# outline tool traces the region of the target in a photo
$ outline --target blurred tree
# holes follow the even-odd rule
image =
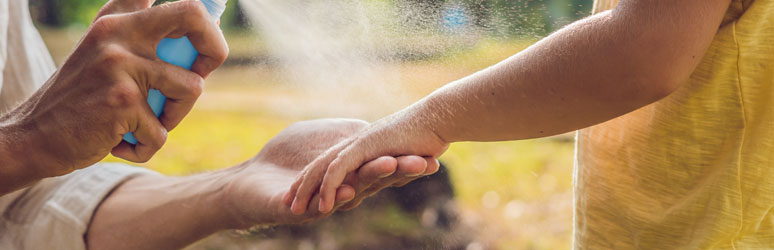
[[[406,20],[411,24],[419,26],[435,25],[439,23],[432,20],[441,20],[442,10],[445,6],[453,4],[460,4],[467,8],[472,23],[497,36],[543,36],[573,21],[588,15],[593,0],[393,0],[396,4],[410,7],[414,12],[406,16]]]
[[[465,0],[477,19],[476,23],[483,27],[489,28],[493,32],[505,35],[538,36],[543,36],[573,21],[588,15],[593,0]]]
[[[441,18],[441,10],[448,4],[461,4],[467,8],[472,23],[497,36],[543,36],[552,31],[559,28],[576,19],[588,15],[593,0],[393,0],[392,3],[408,7],[404,9],[413,11],[405,16],[407,22],[416,26],[426,28],[438,25]],[[72,25],[88,25],[99,9],[107,0],[30,0],[30,9],[37,22],[48,26],[61,27]],[[243,29],[248,26],[248,22],[238,4],[236,0],[230,0],[227,5],[227,9],[221,20],[221,26],[225,29]],[[156,4],[167,2],[175,0],[158,0]]]
[[[30,9],[37,22],[50,26],[62,26],[79,23],[82,24],[89,24],[99,9],[107,0],[30,0]]]
[[[88,25],[102,6],[108,1],[106,0],[30,0],[30,10],[36,22],[47,26],[58,27],[63,27],[71,25]],[[238,7],[237,0],[230,0],[227,4],[227,9],[221,20],[221,25],[224,29],[243,28],[247,26],[247,22],[240,8]],[[156,0],[156,5],[175,0]]]

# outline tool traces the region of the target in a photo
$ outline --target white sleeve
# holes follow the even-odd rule
[[[148,169],[117,163],[100,163],[85,169],[78,170],[68,175],[45,179],[24,190],[17,196],[9,196],[12,200],[2,213],[0,221],[0,249],[66,249],[71,250],[86,249],[84,237],[96,208],[109,193],[122,182],[134,176],[146,174],[159,174]],[[0,199],[6,199],[5,195]]]
[[[5,64],[7,57],[8,30],[9,20],[9,10],[8,12],[9,5],[9,1],[2,1],[0,4],[0,91],[2,88],[4,80],[4,76],[3,72],[5,68]]]
[[[55,64],[44,43],[40,34],[34,25],[29,12],[28,0],[13,0],[11,1],[0,1],[0,52],[0,60],[3,64],[0,76],[2,83],[0,87],[0,112],[4,112],[13,108],[30,96],[47,81],[56,70]]]

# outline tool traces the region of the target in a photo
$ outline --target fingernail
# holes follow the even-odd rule
[[[384,178],[392,175],[393,174],[391,171],[390,173],[386,173],[378,176],[378,178]]]

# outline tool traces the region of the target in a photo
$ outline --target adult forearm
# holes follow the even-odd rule
[[[220,230],[231,228],[229,214],[223,211],[222,190],[227,181],[225,171],[215,172],[186,177],[142,176],[128,180],[107,197],[97,210],[87,232],[87,247],[92,250],[107,249],[178,249]]]
[[[713,1],[650,2],[651,6],[634,6],[636,1],[622,2],[617,10],[598,14],[564,28],[525,50],[489,68],[443,87],[406,111],[414,119],[431,122],[430,126],[447,142],[509,140],[542,137],[571,131],[600,123],[624,114],[663,98],[685,82],[707,49],[728,5],[727,0]]]
[[[29,131],[17,121],[7,117],[0,118],[0,196],[24,187],[41,178],[50,177],[41,168],[39,160],[42,156],[37,151],[37,147],[33,146],[32,142],[36,139],[31,137]]]

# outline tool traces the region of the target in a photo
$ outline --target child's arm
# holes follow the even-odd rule
[[[313,162],[313,168],[298,179],[285,199],[295,214],[305,211],[310,197],[320,188],[321,198],[319,209],[324,212],[332,208],[336,189],[346,174],[357,169],[363,162],[384,155],[412,155],[439,156],[449,143],[460,141],[489,141],[522,139],[549,136],[591,126],[627,113],[663,98],[680,86],[691,74],[709,46],[729,5],[730,0],[622,0],[614,10],[598,14],[577,22],[562,29],[523,51],[493,66],[460,80],[447,85],[406,109],[375,123],[368,129],[334,148]]]

